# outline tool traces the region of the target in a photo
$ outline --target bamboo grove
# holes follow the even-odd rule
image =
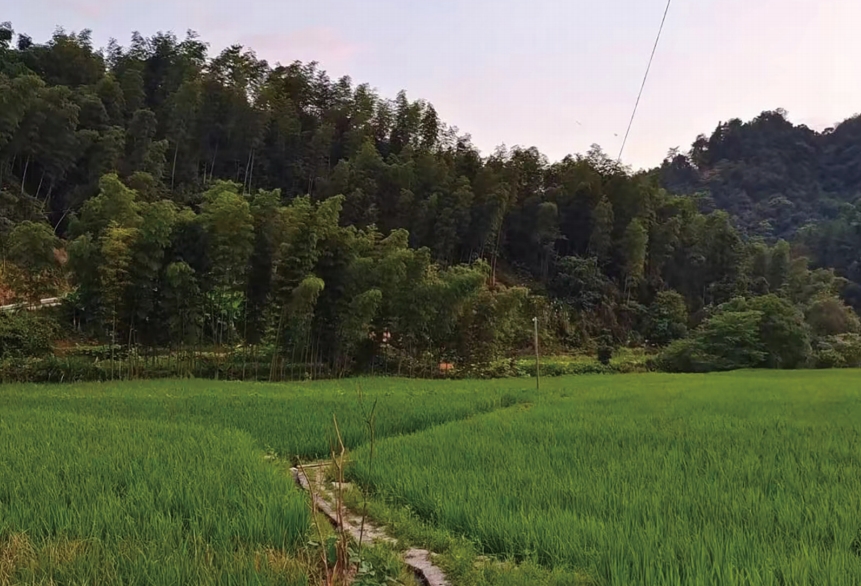
[[[269,64],[239,45],[210,56],[208,45],[191,32],[182,41],[172,34],[133,35],[128,48],[114,42],[96,51],[87,32],[57,31],[48,42],[39,44],[6,24],[0,30],[0,297],[29,302],[60,293],[66,298],[60,321],[80,335],[142,354],[166,350],[191,357],[202,347],[240,353],[260,377],[284,378],[284,364],[301,364],[339,374],[385,367],[391,372],[429,372],[441,362],[476,365],[511,356],[529,345],[531,317],[538,316],[547,346],[571,351],[626,344],[662,346],[695,330],[721,306],[737,298],[780,296],[809,331],[817,330],[808,315],[820,316],[822,337],[857,331],[857,319],[840,298],[848,282],[789,242],[747,238],[724,211],[710,211],[699,194],[675,195],[662,188],[661,172],[635,173],[608,158],[599,147],[552,164],[535,148],[501,148],[483,157],[464,134],[442,122],[431,104],[399,94],[392,101],[347,78],[332,80],[314,63]]]

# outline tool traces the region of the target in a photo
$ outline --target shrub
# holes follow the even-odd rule
[[[861,335],[857,334],[844,334],[834,338],[836,348],[846,360],[847,366],[852,367],[861,367]]]
[[[509,359],[498,359],[488,363],[469,364],[458,370],[456,374],[458,378],[471,378],[486,379],[505,378],[513,376],[518,376],[518,371],[515,360]]]
[[[762,367],[779,368],[795,368],[807,364],[811,355],[809,329],[800,310],[786,300],[774,295],[767,295],[750,299],[735,299],[718,307],[716,312],[702,323],[689,340],[675,343],[665,350],[658,362],[662,369],[673,372],[700,372]]]
[[[111,358],[118,359],[124,358],[128,356],[128,346],[121,344],[107,344],[96,346],[77,346],[66,351],[65,353],[70,356],[86,358],[96,361],[110,360]]]
[[[707,372],[724,369],[725,365],[717,358],[704,352],[698,339],[689,338],[673,341],[654,361],[655,367],[659,370],[667,372]]]
[[[58,329],[56,322],[36,312],[18,311],[0,312],[0,358],[42,356],[51,352],[52,344]]]
[[[767,353],[760,335],[760,327],[762,319],[762,313],[758,311],[720,311],[702,324],[695,336],[696,359],[709,364],[708,370],[729,370],[762,366],[767,358]]]
[[[687,333],[688,312],[683,296],[674,291],[665,291],[658,294],[655,300],[648,308],[644,332],[646,338],[650,343],[660,346],[664,346],[677,339],[683,338]]]
[[[847,366],[845,358],[837,351],[832,348],[826,348],[824,349],[814,351],[813,356],[813,366],[820,369],[839,368],[843,368]]]
[[[814,300],[807,309],[805,317],[814,334],[821,336],[835,335],[858,332],[861,327],[858,316],[841,300],[832,296],[825,296]]]
[[[613,348],[608,344],[602,344],[597,351],[597,357],[599,362],[604,365],[608,366],[613,356]]]
[[[110,377],[110,372],[106,365],[101,365],[83,357],[58,357],[51,355],[44,357],[19,357],[0,360],[0,382],[35,382],[39,383],[60,382],[80,382],[106,380]]]
[[[802,366],[807,362],[811,352],[809,329],[800,310],[789,301],[774,295],[767,295],[747,300],[747,307],[752,310],[762,312],[762,319],[760,323],[759,334],[767,353],[766,364],[772,368],[786,368],[790,369]]]
[[[861,367],[861,334],[843,334],[822,338],[817,341],[812,360],[813,366],[820,368]]]

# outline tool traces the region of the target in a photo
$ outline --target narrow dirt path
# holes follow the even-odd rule
[[[334,492],[334,486],[327,485],[324,476],[325,462],[311,463],[300,468],[292,467],[291,472],[296,483],[303,489],[313,494],[315,507],[325,515],[336,529],[346,533],[357,542],[368,545],[378,542],[396,543],[397,540],[390,536],[378,525],[366,518],[363,525],[361,517],[345,507],[342,509],[340,517],[342,521],[339,527],[339,516],[333,503],[337,502]],[[404,555],[404,561],[422,583],[428,586],[451,586],[444,573],[433,561],[433,553],[423,549],[409,548]]]

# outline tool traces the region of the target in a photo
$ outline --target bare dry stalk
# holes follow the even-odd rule
[[[375,446],[375,418],[377,403],[377,399],[375,399],[370,412],[366,412],[365,408],[363,391],[360,385],[358,388],[358,399],[365,423],[368,429],[370,442],[370,449],[368,463],[368,467],[369,477],[372,476],[372,469]],[[368,492],[366,489],[363,493],[363,501],[359,535],[359,551],[360,555],[363,542],[365,522],[367,516],[368,498]]]
[[[336,416],[333,413],[333,421],[338,443],[338,451],[332,450],[332,459],[337,473],[337,486],[335,490],[336,508],[336,515],[340,531],[336,549],[337,558],[334,573],[340,584],[348,584],[349,558],[349,537],[348,532],[343,530],[344,524],[343,513],[344,509],[343,498],[344,470],[344,464],[346,451],[339,428]]]
[[[310,498],[310,502],[312,521],[317,532],[321,551],[321,559],[324,571],[325,586],[333,586],[333,577],[328,564],[328,559],[325,541],[319,519],[316,501],[317,497],[315,490],[316,477],[313,482],[308,475],[304,466],[300,463],[296,465],[301,475],[305,477],[308,487]]]

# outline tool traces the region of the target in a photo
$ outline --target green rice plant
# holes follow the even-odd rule
[[[438,424],[463,418],[529,399],[532,391],[522,390],[524,382],[512,381],[504,385],[489,384],[477,387],[457,381],[439,381],[392,379],[349,379],[341,381],[283,384],[230,382],[202,380],[161,380],[60,385],[0,385],[0,408],[34,407],[113,418],[143,419],[237,429],[248,433],[261,449],[269,449],[287,457],[314,458],[327,457],[332,443],[332,417],[337,415],[345,445],[351,449],[367,441],[367,428],[358,399],[360,389],[368,403],[377,402],[376,431],[378,437],[412,433]]]
[[[98,417],[47,410],[6,408],[0,411],[0,579],[0,583],[179,584],[217,584],[242,583],[303,584],[307,581],[299,565],[282,563],[305,542],[310,520],[305,498],[282,472],[264,462],[250,437],[242,432],[160,422]]]
[[[298,459],[329,456],[334,413],[353,457],[352,477],[373,493],[370,511],[408,511],[395,526],[421,521],[434,542],[451,550],[444,560],[466,584],[747,584],[861,584],[861,372],[846,371],[764,371],[703,375],[652,374],[547,378],[539,393],[524,379],[440,381],[365,379],[288,384],[229,383],[199,380],[0,386],[0,584],[23,582],[134,584],[305,583],[308,579],[308,508],[283,471],[260,458],[264,448]],[[358,393],[368,405],[376,402],[374,425],[377,441],[370,469],[367,420]],[[476,550],[494,557],[486,562],[474,559]]]
[[[861,582],[861,374],[857,371],[807,372],[761,372],[708,375],[635,375],[583,377],[548,380],[546,393],[533,405],[518,405],[409,436],[388,438],[377,442],[373,470],[366,469],[364,447],[356,451],[352,476],[390,504],[406,506],[423,520],[474,540],[485,553],[585,573],[601,584],[681,585],[686,584],[743,585],[813,584],[853,585]]]
[[[293,384],[254,384],[188,380],[170,380],[58,385],[0,385],[0,527],[0,560],[13,560],[0,568],[0,585],[13,582],[181,584],[186,583],[303,583],[317,558],[303,550],[310,523],[304,495],[297,491],[284,471],[260,458],[265,448],[297,459],[328,455],[333,413],[337,416],[346,443],[354,448],[368,439],[368,415],[358,397],[380,408],[373,425],[379,437],[406,434],[529,399],[529,394],[511,387],[471,389],[453,381],[411,381],[387,379],[339,381]]]

